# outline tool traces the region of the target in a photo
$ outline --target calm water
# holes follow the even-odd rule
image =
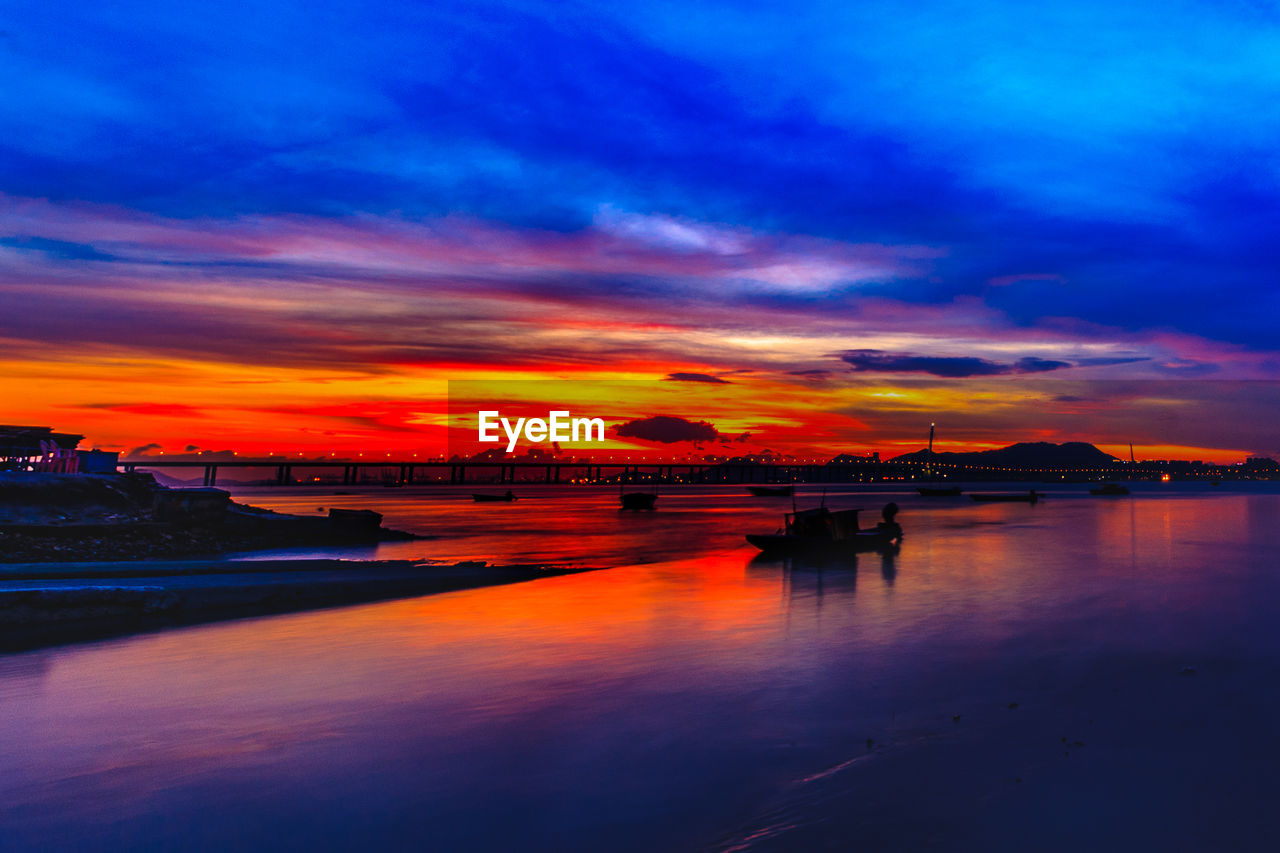
[[[392,525],[447,537],[379,548],[376,555],[551,561],[613,566],[605,571],[416,599],[211,625],[0,657],[0,846],[10,849],[879,850],[1273,849],[1280,840],[1280,611],[1280,496],[1269,491],[1152,487],[1118,500],[1059,493],[1037,506],[902,499],[907,541],[895,559],[863,554],[854,566],[813,571],[755,560],[741,533],[774,527],[789,501],[746,498],[727,489],[665,494],[653,514],[621,515],[613,492],[530,492],[516,505],[475,506],[457,492],[255,492],[253,502],[301,512],[329,506],[380,507]],[[878,508],[893,490],[827,496],[830,505]]]

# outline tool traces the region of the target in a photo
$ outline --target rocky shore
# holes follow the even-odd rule
[[[235,503],[227,492],[214,488],[170,489],[146,474],[79,475],[0,472],[0,652],[213,620],[349,604],[517,582],[576,571],[540,565],[495,566],[480,562],[449,564],[410,560],[268,559],[224,559],[228,553],[296,546],[325,547],[424,538],[381,527],[382,515],[372,511],[331,509],[326,517],[293,516]]]
[[[80,475],[0,473],[0,563],[18,563],[155,559],[203,556],[272,548],[365,544],[422,537],[382,528],[380,514],[369,511],[330,510],[328,517],[292,516],[235,503],[225,491],[211,488],[171,489],[160,485],[148,474]]]

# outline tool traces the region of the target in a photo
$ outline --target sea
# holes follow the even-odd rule
[[[333,507],[378,509],[388,525],[432,538],[357,549],[298,549],[269,555],[565,564],[594,570],[498,587],[186,627],[0,656],[0,850],[867,851],[1274,850],[1280,841],[1280,488],[1270,483],[1136,483],[1128,497],[1094,497],[1083,484],[1034,485],[1048,497],[1034,505],[920,497],[905,485],[798,487],[795,498],[756,498],[735,487],[663,487],[654,512],[619,512],[617,489],[515,485],[516,503],[473,503],[469,488],[232,488],[237,499],[283,511],[320,514]],[[899,550],[813,564],[761,558],[743,534],[774,531],[795,507],[862,508],[868,526],[892,500],[906,534]],[[1028,484],[982,484],[976,491],[1026,491]]]

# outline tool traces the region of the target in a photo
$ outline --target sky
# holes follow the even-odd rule
[[[937,420],[942,450],[974,449],[1024,440],[1092,440],[1112,450],[1133,441],[1145,455],[1231,460],[1280,450],[1270,419],[1279,378],[1280,161],[1280,9],[1264,2],[882,3],[281,2],[53,4],[4,0],[0,41],[0,420],[86,433],[88,444],[127,451],[341,454],[443,451],[450,381],[568,379],[649,389],[607,406],[620,422],[668,414],[710,424],[749,451],[804,454],[911,450]]]

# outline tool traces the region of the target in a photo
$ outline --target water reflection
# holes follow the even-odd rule
[[[898,550],[891,551],[887,550],[880,553],[880,565],[881,575],[887,584],[891,586],[896,578],[897,574],[896,561]]]
[[[11,655],[0,655],[0,703],[10,694],[20,697],[38,693],[48,677],[52,666],[52,652],[35,652],[34,653]]]

